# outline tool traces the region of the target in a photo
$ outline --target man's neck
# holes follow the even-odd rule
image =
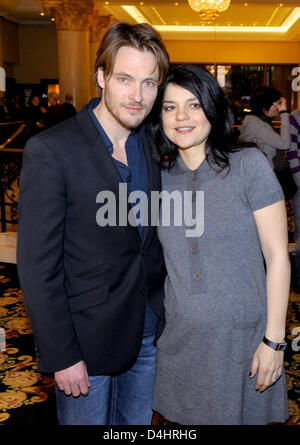
[[[114,118],[111,115],[105,107],[101,106],[101,101],[93,111],[97,119],[101,125],[111,141],[114,146],[119,145],[117,146],[124,145],[125,146],[126,141],[130,133],[130,129],[124,127]]]

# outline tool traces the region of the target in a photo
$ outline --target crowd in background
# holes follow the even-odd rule
[[[59,95],[55,92],[49,92],[47,100],[41,100],[39,95],[33,94],[29,101],[29,106],[25,107],[21,105],[19,96],[14,97],[13,101],[9,102],[6,96],[2,96],[0,103],[0,123],[19,122],[24,122],[26,126],[25,130],[27,139],[43,130],[51,127],[77,114],[77,112],[73,104],[73,98],[72,94],[66,94],[64,103],[60,104]]]

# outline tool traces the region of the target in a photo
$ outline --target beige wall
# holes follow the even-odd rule
[[[53,26],[19,25],[19,41],[20,63],[14,66],[14,75],[17,83],[40,83],[40,78],[58,78],[57,43],[56,31]]]
[[[1,30],[2,52],[2,59],[4,63],[12,64],[19,63],[19,53],[18,30],[18,25],[4,19],[1,19]]]
[[[186,41],[166,40],[165,43],[170,56],[171,62],[196,63],[213,63],[215,62],[233,64],[231,63],[244,64],[250,63],[253,64],[300,64],[300,42],[238,42],[228,42],[192,41]]]

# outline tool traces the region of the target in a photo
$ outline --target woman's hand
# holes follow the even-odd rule
[[[253,357],[253,361],[252,361],[250,377],[254,378],[258,371],[258,375],[255,389],[262,392],[277,381],[282,374],[283,358],[284,354],[283,351],[278,351],[274,350],[262,342],[258,347]]]
[[[287,103],[285,98],[283,97],[282,97],[277,101],[272,104],[277,108],[278,112],[282,111],[286,111],[287,109]]]

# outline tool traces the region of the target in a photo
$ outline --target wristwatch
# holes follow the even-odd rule
[[[266,345],[273,349],[277,351],[284,351],[286,349],[287,345],[287,343],[286,342],[278,343],[273,342],[269,340],[264,336],[263,341]]]

